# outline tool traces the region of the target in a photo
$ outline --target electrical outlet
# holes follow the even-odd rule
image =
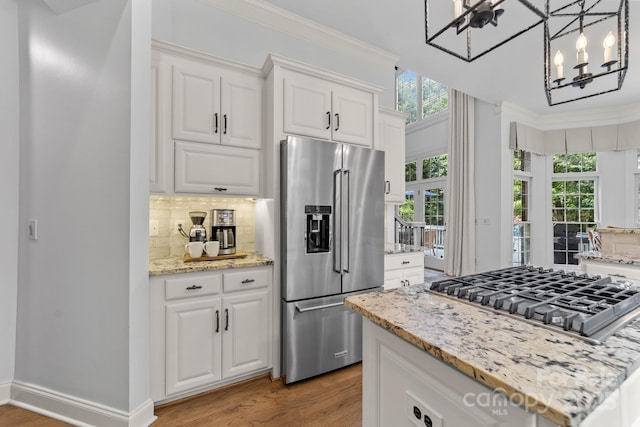
[[[157,220],[150,220],[149,223],[149,236],[151,237],[155,237],[159,235],[159,221]]]
[[[420,427],[424,426],[429,427],[443,427],[444,423],[443,417],[425,403],[421,401],[410,392],[406,390],[406,406],[407,418],[410,423],[416,427]]]

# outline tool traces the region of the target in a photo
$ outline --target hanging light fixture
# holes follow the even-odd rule
[[[549,18],[545,22],[545,89],[548,102],[550,106],[592,97],[621,89],[628,66],[628,0],[610,1],[596,0],[546,0],[546,12]],[[565,52],[569,61],[573,56],[568,55],[575,45],[575,61],[570,69],[575,74],[565,73]],[[591,47],[589,40],[602,40],[603,55],[596,55],[596,48]],[[551,8],[552,1],[555,8]],[[591,58],[588,51],[592,52]]]
[[[535,27],[547,19],[541,7],[536,6],[528,0],[453,0],[453,7],[447,7],[445,0],[425,0],[425,21],[426,43],[467,62],[471,62]],[[500,19],[503,15],[513,18],[518,15],[517,19],[504,20]],[[523,22],[522,16],[528,17]]]

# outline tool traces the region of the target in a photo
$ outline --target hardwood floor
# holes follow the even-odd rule
[[[27,410],[10,405],[2,405],[0,408],[0,427],[64,427],[69,426],[69,424],[47,417],[38,414]]]
[[[273,381],[266,376],[261,377],[185,399],[156,407],[155,413],[159,418],[151,427],[266,426],[291,427],[362,426],[362,373],[361,364],[360,363],[308,380],[288,385],[278,381]],[[62,427],[68,424],[9,405],[0,406],[0,426],[25,427]]]
[[[164,427],[245,426],[298,426],[313,427],[336,426],[361,426],[362,392],[362,372],[360,363],[308,380],[288,385],[262,377],[192,398],[158,407],[155,412],[159,418],[153,427]]]

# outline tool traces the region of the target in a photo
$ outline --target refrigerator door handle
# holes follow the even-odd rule
[[[333,237],[333,268],[335,273],[341,273],[342,269],[342,254],[341,250],[342,230],[342,204],[341,200],[342,196],[342,170],[339,169],[333,172],[333,193],[334,197],[333,202],[334,206]],[[338,184],[338,177],[340,181]]]
[[[344,273],[350,273],[350,208],[351,210],[350,201],[350,182],[351,170],[344,170],[345,179],[343,183],[343,212],[341,212],[341,220],[343,227],[342,231],[343,235],[343,239],[346,239],[344,248],[343,249],[343,260],[342,265],[346,266],[343,270]]]
[[[328,308],[336,307],[344,305],[343,301],[339,302],[309,307],[305,308],[300,308],[297,304],[295,307],[297,311],[301,313],[313,311]]]

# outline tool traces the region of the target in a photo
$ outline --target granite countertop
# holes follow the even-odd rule
[[[345,304],[375,323],[494,390],[498,389],[515,401],[524,401],[526,407],[562,426],[577,426],[640,365],[640,320],[634,321],[610,337],[601,345],[593,345],[579,339],[555,332],[518,320],[441,296],[425,292],[422,285],[407,288],[369,293],[348,297]]]
[[[174,256],[150,260],[149,263],[149,276],[170,274],[217,270],[226,269],[241,268],[271,265],[273,264],[273,260],[262,256],[256,253],[249,252],[246,257],[240,258],[211,261],[202,261],[184,262],[182,256]]]
[[[614,264],[629,265],[635,265],[640,266],[640,260],[636,260],[627,258],[615,258],[603,256],[601,252],[593,251],[577,253],[575,257],[580,259],[587,260],[592,260],[610,263]]]
[[[396,254],[401,253],[420,252],[425,250],[425,247],[420,246],[395,243],[385,242],[384,249],[384,254]]]

